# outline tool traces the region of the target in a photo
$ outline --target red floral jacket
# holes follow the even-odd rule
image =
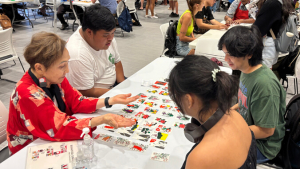
[[[58,85],[60,89],[61,95],[66,107],[65,112],[62,112],[46,94],[43,89],[36,85],[36,84],[27,71],[16,85],[16,87],[11,96],[10,100],[9,117],[7,125],[7,138],[9,150],[14,154],[24,147],[38,138],[53,141],[67,141],[81,139],[80,136],[84,127],[89,127],[89,122],[91,118],[78,119],[72,116],[75,113],[91,113],[95,111],[98,99],[94,98],[86,98],[78,91],[71,86],[66,78],[64,79],[62,83]]]

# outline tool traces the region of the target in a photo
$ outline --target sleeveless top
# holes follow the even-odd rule
[[[257,156],[257,152],[256,152],[257,150],[255,137],[253,132],[250,130],[252,135],[252,139],[251,144],[249,149],[247,158],[243,165],[238,169],[256,169],[257,160],[256,162]],[[189,155],[192,151],[200,142],[198,143],[196,143],[188,153],[186,156],[186,158],[181,168],[181,169],[185,169],[187,159]]]
[[[181,28],[182,24],[181,25],[180,21],[182,17],[185,13],[190,13],[192,15],[191,11],[190,10],[186,10],[181,16],[179,20],[178,19],[177,31],[176,32],[178,36],[180,33]],[[194,27],[194,20],[192,16],[192,21],[187,30],[186,35],[186,36],[190,36],[193,31]]]

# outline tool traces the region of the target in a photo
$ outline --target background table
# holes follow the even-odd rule
[[[123,147],[114,145],[112,142],[108,143],[99,144],[95,141],[95,150],[98,161],[96,168],[110,168],[125,169],[134,168],[138,169],[175,168],[181,168],[187,152],[192,148],[193,144],[186,139],[184,135],[183,129],[172,127],[172,131],[166,140],[168,143],[165,149],[163,150],[151,146],[144,152],[133,151]],[[102,96],[103,97],[113,96],[122,93],[130,93],[137,94],[141,92],[144,92],[149,88],[141,86],[142,80],[161,80],[168,77],[170,70],[177,64],[174,62],[180,59],[173,59],[165,57],[160,57],[149,64],[120,84]],[[49,141],[38,139],[8,159],[0,164],[0,169],[26,169],[26,159],[28,146],[32,146],[50,143]],[[92,114],[76,114],[75,116],[79,118],[92,117],[109,113],[119,113],[121,109],[125,105],[115,105],[109,109],[103,108]],[[164,152],[170,154],[170,160],[167,162],[154,161],[150,159],[152,152]],[[127,138],[115,133],[116,134],[104,130],[99,127],[92,133],[97,134],[102,133],[120,137]],[[231,75],[231,69],[221,67],[221,70],[225,71]],[[144,142],[140,142],[129,138],[132,141],[145,144]]]
[[[25,11],[25,7],[24,2],[31,2],[35,0],[18,0],[12,1],[4,0],[0,0],[0,4],[6,4],[11,5],[13,14],[12,25],[12,27],[15,20],[15,11],[13,5],[13,4],[22,3],[23,5],[23,9],[22,7],[21,11],[22,9],[25,16],[30,23],[33,29],[33,27],[34,27],[31,21],[27,15]]]

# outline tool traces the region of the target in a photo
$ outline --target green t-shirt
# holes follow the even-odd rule
[[[242,73],[240,79],[238,98],[239,102],[239,112],[244,118],[249,126],[254,125],[261,127],[268,128],[275,128],[275,132],[272,136],[262,139],[257,139],[257,146],[261,153],[269,159],[273,159],[279,152],[281,148],[281,143],[284,137],[285,133],[285,124],[284,115],[286,107],[285,98],[286,100],[286,95],[285,91],[272,71],[264,65],[263,66],[251,73],[247,74]]]

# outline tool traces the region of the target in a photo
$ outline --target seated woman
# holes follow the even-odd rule
[[[176,34],[177,32],[176,41],[176,51],[178,55],[183,56],[190,55],[194,54],[195,50],[196,49],[190,49],[189,46],[189,42],[190,42],[196,39],[194,36],[193,32],[194,26],[194,18],[195,12],[199,10],[200,8],[200,6],[201,0],[187,0],[188,7],[189,9],[184,12],[181,16],[178,22],[177,29]]]
[[[169,76],[169,91],[171,99],[176,103],[183,114],[192,116],[192,123],[186,124],[185,133],[188,139],[196,143],[187,155],[184,163],[181,169],[216,168],[228,169],[236,168],[251,169],[256,167],[256,142],[253,133],[249,128],[242,116],[236,111],[231,109],[233,97],[237,94],[238,88],[237,81],[231,76],[220,70],[216,63],[203,56],[188,55],[174,67]],[[204,125],[207,130],[202,129]],[[202,142],[200,137],[203,137]],[[211,128],[207,127],[209,124]],[[192,138],[187,136],[192,136]]]
[[[247,4],[251,1],[249,0],[237,0],[233,1],[224,18],[224,19],[226,22],[226,24],[231,24],[236,23],[234,24],[247,23],[254,23],[255,20],[252,17],[249,13],[247,7],[246,9],[246,4]]]
[[[214,19],[210,8],[215,2],[215,0],[201,0],[203,1],[201,4],[200,10],[196,13],[195,18],[195,30],[194,32],[199,34],[203,34],[209,30],[212,29],[216,29],[220,30],[221,29],[227,29],[228,27],[224,24],[221,23]]]
[[[130,97],[132,94],[121,94],[110,98],[108,97],[104,99],[90,98],[83,97],[78,91],[71,86],[65,76],[69,71],[68,66],[69,54],[65,46],[67,43],[54,33],[41,32],[33,35],[31,42],[25,49],[24,56],[26,60],[30,65],[30,69],[26,72],[18,83],[17,83],[10,100],[9,115],[7,126],[7,138],[9,150],[13,154],[15,153],[38,138],[53,141],[65,141],[81,139],[82,128],[88,127],[93,131],[97,126],[104,123],[112,126],[116,128],[134,125],[136,123],[130,119],[127,119],[115,114],[107,114],[91,118],[78,119],[72,116],[75,113],[91,113],[104,106],[109,107],[114,104],[127,104],[135,100],[140,96]]]

